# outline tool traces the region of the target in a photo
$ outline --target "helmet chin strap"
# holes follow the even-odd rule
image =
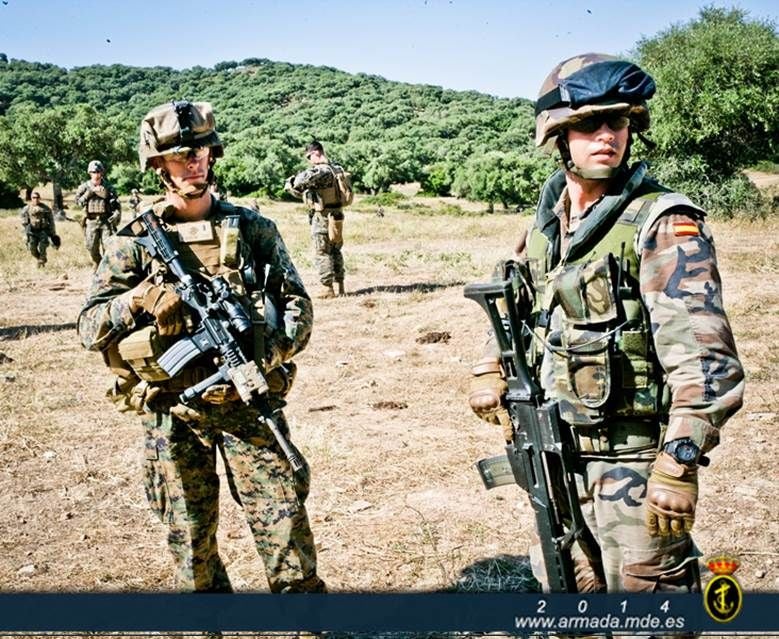
[[[176,185],[172,180],[169,174],[165,169],[158,167],[156,172],[163,184],[167,190],[174,193],[187,200],[193,200],[198,199],[203,196],[208,189],[209,185],[214,181],[214,174],[211,166],[209,166],[207,177],[205,182],[199,182],[185,185],[183,188]]]
[[[573,160],[570,152],[570,148],[563,131],[557,138],[557,146],[563,166],[564,170],[584,179],[591,180],[605,180],[610,179],[618,174],[627,164],[629,159],[632,137],[630,136],[620,165],[616,167],[603,167],[591,169],[582,168],[576,165]]]

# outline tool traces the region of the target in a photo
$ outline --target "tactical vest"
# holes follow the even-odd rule
[[[49,210],[39,205],[34,206],[29,206],[27,212],[29,218],[30,228],[33,230],[43,230],[49,228]]]
[[[251,247],[242,238],[240,224],[241,216],[239,210],[229,203],[216,202],[220,215],[210,215],[208,219],[192,222],[166,223],[167,233],[180,255],[181,260],[188,270],[197,272],[208,278],[222,276],[249,314],[253,325],[251,340],[247,354],[252,353],[258,365],[262,368],[265,348],[264,298],[262,288],[256,285]],[[130,366],[139,378],[148,382],[164,382],[166,390],[181,390],[204,378],[208,371],[186,370],[171,380],[155,361],[178,337],[164,339],[157,335],[156,327],[150,326],[130,334],[119,343],[119,354]],[[152,281],[156,284],[168,283],[167,269],[163,263],[153,260],[151,265]]]
[[[620,195],[604,197],[582,221],[565,253],[560,255],[559,228],[549,216],[539,225],[539,216],[529,235],[527,249],[528,262],[536,292],[533,316],[535,336],[529,358],[548,393],[559,401],[562,418],[578,428],[596,427],[611,419],[661,420],[667,408],[668,394],[663,382],[663,373],[654,351],[649,317],[640,295],[639,276],[640,256],[644,235],[659,217],[671,209],[682,209],[696,218],[705,214],[684,196],[671,192],[645,177],[645,167],[639,164]],[[553,186],[561,187],[565,181],[558,176]]]
[[[93,219],[107,216],[109,213],[109,205],[108,201],[109,193],[104,184],[95,187],[91,187],[93,193],[86,202],[85,211],[88,218]]]

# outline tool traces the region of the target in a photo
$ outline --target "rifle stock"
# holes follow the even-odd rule
[[[471,284],[465,287],[464,296],[478,303],[488,315],[500,353],[500,358],[508,388],[505,399],[513,430],[513,441],[506,446],[505,455],[482,460],[476,465],[487,489],[515,482],[528,493],[533,508],[544,561],[547,584],[551,592],[578,592],[571,546],[577,541],[596,571],[600,570],[600,552],[597,542],[585,522],[580,508],[574,473],[575,463],[571,426],[560,420],[557,402],[544,399],[543,391],[532,376],[525,356],[526,340],[520,313],[530,318],[529,276],[518,263],[507,262],[503,279],[487,283]]]

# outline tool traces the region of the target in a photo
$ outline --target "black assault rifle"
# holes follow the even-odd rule
[[[178,398],[183,404],[197,397],[210,386],[221,383],[232,383],[244,403],[258,408],[261,414],[258,419],[269,427],[295,472],[301,470],[303,465],[297,452],[279,429],[267,400],[268,385],[257,363],[245,355],[236,335],[242,336],[252,329],[252,321],[231,290],[224,278],[220,276],[209,279],[202,277],[196,279],[184,266],[177,251],[170,242],[152,210],[140,214],[119,233],[123,235],[133,235],[152,257],[162,261],[176,280],[176,291],[188,307],[193,310],[199,321],[193,333],[180,339],[160,356],[156,363],[172,377],[180,372],[187,364],[205,354],[218,355],[217,372],[182,392]]]
[[[506,454],[478,461],[477,468],[487,489],[509,484],[516,483],[528,493],[535,512],[537,530],[539,535],[547,581],[551,592],[578,592],[571,549],[577,540],[603,581],[599,547],[581,512],[574,476],[574,450],[570,426],[560,419],[557,401],[544,401],[543,391],[531,376],[524,353],[530,339],[529,328],[521,318],[529,318],[532,304],[532,292],[529,275],[523,265],[507,261],[503,273],[504,279],[482,284],[471,284],[465,287],[464,296],[478,303],[489,316],[500,353],[500,359],[508,387],[504,400],[512,422],[513,441],[506,446]]]

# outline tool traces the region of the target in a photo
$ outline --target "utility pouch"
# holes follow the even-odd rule
[[[118,347],[119,354],[122,360],[126,361],[138,377],[142,380],[150,382],[157,382],[169,379],[169,375],[157,364],[157,358],[164,353],[166,349],[159,335],[155,326],[148,326],[132,333],[119,342]]]
[[[574,324],[597,324],[614,321],[618,316],[618,307],[616,301],[615,285],[616,261],[612,255],[608,254],[602,259],[593,262],[567,267],[554,278],[554,287],[557,300],[563,309],[567,318]]]
[[[239,265],[240,216],[236,215],[228,215],[224,220],[221,227],[220,258],[220,264],[230,268],[237,268]]]
[[[556,300],[563,312],[561,338],[561,345],[565,349],[564,362],[558,363],[557,384],[575,408],[573,412],[581,413],[582,419],[573,419],[572,423],[590,424],[602,417],[601,412],[611,397],[613,384],[612,357],[613,330],[619,315],[615,285],[616,263],[612,255],[608,254],[604,258],[591,262],[566,267],[554,277],[553,287]]]
[[[343,229],[344,219],[335,219],[333,215],[328,215],[328,237],[331,243],[339,247],[343,245]]]

